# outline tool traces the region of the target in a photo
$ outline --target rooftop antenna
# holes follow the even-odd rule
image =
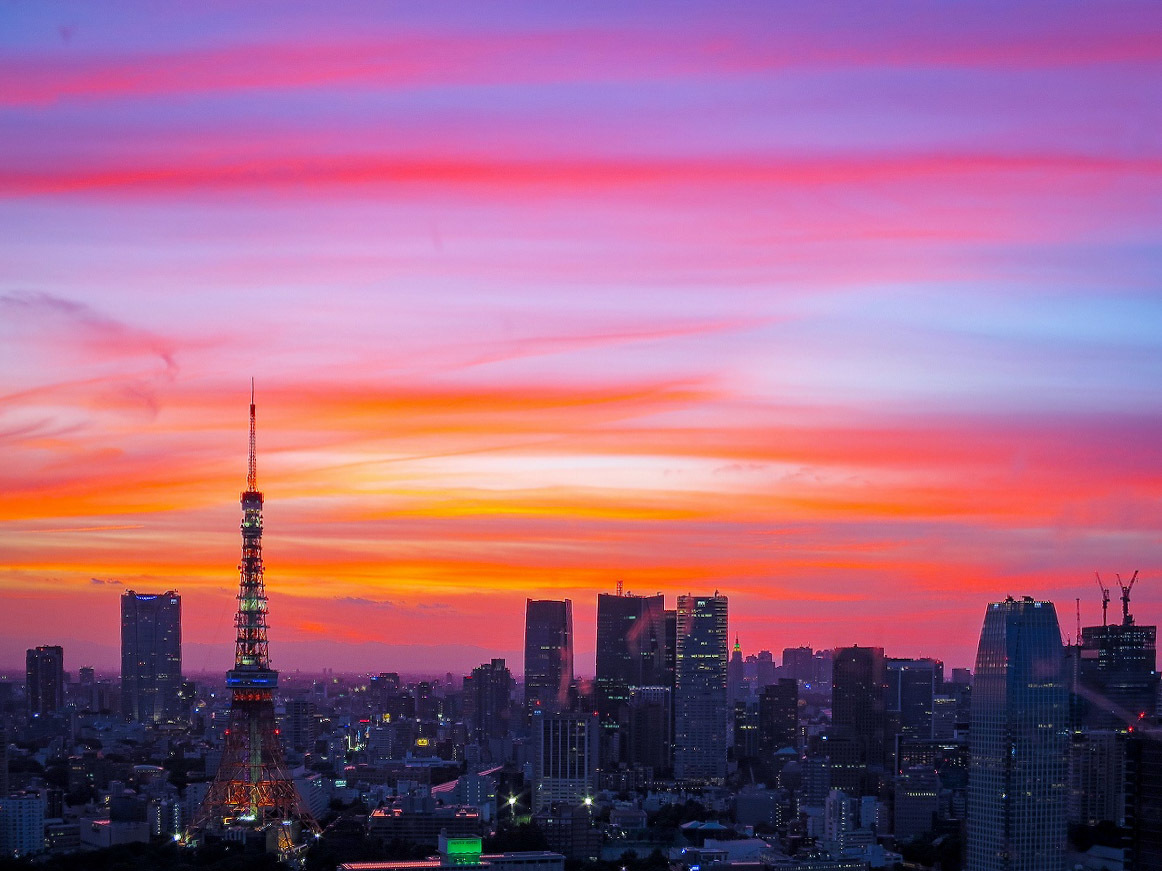
[[[1076,607],[1076,619],[1075,646],[1080,646],[1081,640],[1081,626],[1080,603],[1080,599],[1079,597],[1075,599]]]
[[[1109,590],[1102,581],[1099,573],[1095,572],[1095,576],[1102,595],[1102,611],[1103,627],[1107,627],[1107,612],[1110,599],[1110,594]]]
[[[1116,575],[1120,587],[1122,591],[1121,599],[1122,603],[1123,617],[1122,625],[1128,626],[1133,624],[1133,619],[1129,613],[1130,594],[1132,589],[1138,578],[1138,571],[1136,570],[1128,583],[1122,582],[1120,574]]]
[[[250,409],[249,444],[248,465],[247,486],[247,492],[256,492],[257,488],[256,477],[256,455],[255,418],[254,385],[254,379],[252,376],[252,385]]]
[[[616,595],[620,598],[623,594],[623,581],[619,579],[616,586]]]

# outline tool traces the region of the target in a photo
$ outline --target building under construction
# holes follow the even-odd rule
[[[1130,593],[1139,576],[1136,571],[1128,582],[1118,581],[1121,592],[1122,618],[1120,623],[1109,624],[1107,618],[1110,591],[1098,576],[1098,583],[1103,593],[1103,625],[1082,628],[1080,641],[1079,684],[1082,724],[1089,729],[1125,729],[1155,714],[1160,678],[1156,670],[1156,646],[1157,626],[1137,625],[1129,611]]]

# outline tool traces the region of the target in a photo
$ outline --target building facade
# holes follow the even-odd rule
[[[130,720],[148,723],[173,722],[181,717],[181,596],[173,590],[160,594],[140,594],[130,590],[121,596],[121,698],[122,714]]]
[[[631,687],[673,686],[673,676],[667,649],[666,615],[663,595],[646,596],[599,594],[597,603],[596,686],[598,711],[603,720],[616,722],[628,701]]]
[[[527,599],[526,604],[524,675],[526,717],[530,718],[539,713],[548,714],[566,711],[569,706],[569,695],[573,680],[573,635],[572,604],[570,600],[537,600]]]
[[[1064,864],[1068,794],[1068,703],[1061,636],[1054,604],[1026,597],[1018,600],[1011,598],[987,606],[976,661],[971,707],[967,826],[966,871],[1062,871]]]
[[[874,793],[884,769],[886,724],[885,711],[886,681],[883,648],[853,646],[835,649],[833,661],[832,727],[828,730],[828,752],[831,768],[831,786],[855,797]]]
[[[537,811],[559,804],[577,805],[592,797],[596,782],[598,743],[598,722],[596,716],[573,714],[546,714],[534,720],[535,743],[533,809]]]
[[[62,708],[64,704],[64,685],[63,648],[59,646],[41,646],[26,651],[26,689],[30,715],[38,716],[48,715]]]
[[[728,738],[727,732],[728,702],[727,687],[728,637],[727,633],[728,605],[727,597],[717,594],[708,596],[685,595],[678,598],[676,629],[675,726],[674,774],[681,782],[722,783],[726,774]]]

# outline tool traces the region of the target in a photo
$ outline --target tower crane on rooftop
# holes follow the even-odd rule
[[[1121,597],[1123,614],[1123,625],[1127,626],[1133,624],[1133,619],[1129,613],[1130,593],[1138,578],[1139,572],[1136,570],[1128,583],[1123,582],[1119,573],[1117,577],[1122,593]]]
[[[1103,627],[1107,626],[1107,616],[1108,606],[1110,602],[1110,592],[1100,577],[1099,573],[1095,572],[1095,576],[1102,595],[1102,603]]]

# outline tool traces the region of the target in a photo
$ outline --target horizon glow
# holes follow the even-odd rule
[[[610,591],[724,593],[745,652],[859,644],[971,666],[986,604],[1011,594],[1055,601],[1063,632],[1101,619],[1094,574],[1142,572],[1132,603],[1138,623],[1158,623],[1162,591],[1162,7],[1155,3],[808,5],[650,2],[571,5],[212,4],[185,10],[69,3],[0,6],[0,664],[17,666],[28,646],[62,644],[68,669],[118,662],[119,593],[181,591],[186,671],[224,670],[231,662],[250,377],[257,379],[259,488],[266,494],[264,552],[275,668],[460,673],[496,655],[521,671],[524,597],[573,599],[578,674],[592,674],[596,593]]]

